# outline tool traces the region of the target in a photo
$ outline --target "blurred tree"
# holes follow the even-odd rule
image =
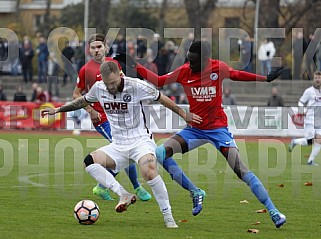
[[[120,0],[119,4],[115,5],[115,11],[112,11],[111,16],[113,20],[115,25],[112,27],[120,27],[123,34],[125,33],[126,28],[147,28],[155,31],[157,27],[158,23],[158,19],[152,13],[152,8],[147,4],[149,4],[148,0],[139,0],[141,1],[133,0]]]
[[[162,32],[164,31],[165,23],[165,14],[167,10],[168,2],[167,0],[163,0],[161,5],[159,13],[159,17],[158,32]]]
[[[91,2],[90,0],[89,13],[89,27],[96,27],[98,33],[99,32],[105,34],[108,32],[109,25],[108,22],[109,15],[111,7],[111,0],[92,0]]]
[[[216,6],[217,0],[184,0],[189,22],[189,26],[194,28],[195,39],[200,39],[201,33],[201,28],[212,27],[212,24],[209,24],[210,13],[211,14],[212,13]]]

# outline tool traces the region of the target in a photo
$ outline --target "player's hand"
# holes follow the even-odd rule
[[[116,56],[112,58],[114,59],[125,64],[130,67],[135,68],[137,64],[136,60],[132,57],[124,52],[123,52],[116,54]]]
[[[47,115],[53,115],[57,113],[58,109],[56,108],[47,108],[41,111],[41,117],[43,118]]]
[[[271,82],[276,79],[281,75],[284,68],[282,65],[281,67],[274,68],[276,69],[274,70],[273,70],[267,74],[267,82]]]
[[[100,122],[101,120],[101,114],[95,110],[91,109],[93,110],[90,110],[89,115],[90,113],[90,117],[92,121],[92,123],[93,123],[95,124]]]
[[[192,122],[198,124],[202,123],[202,121],[203,121],[201,117],[193,113],[187,112],[186,115],[185,120],[188,124]]]

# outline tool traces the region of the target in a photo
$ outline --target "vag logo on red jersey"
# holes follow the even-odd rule
[[[128,113],[128,105],[127,103],[119,102],[107,102],[109,103],[104,103],[104,107],[106,111],[106,113],[115,114],[119,114]]]
[[[215,97],[216,93],[216,87],[192,87],[191,90],[192,95],[195,96],[214,95]]]

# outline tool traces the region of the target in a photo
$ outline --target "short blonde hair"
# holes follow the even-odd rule
[[[105,78],[105,77],[107,78],[112,73],[116,73],[114,74],[119,75],[120,71],[117,64],[115,62],[111,61],[106,61],[102,63],[100,67],[100,72],[101,76]]]

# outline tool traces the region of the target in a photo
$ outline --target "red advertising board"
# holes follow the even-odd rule
[[[55,115],[47,116],[41,119],[41,110],[50,107],[52,108],[61,106],[63,103],[50,102],[44,103],[22,102],[0,101],[0,129],[50,129],[64,129],[66,124],[65,113],[60,113]]]

